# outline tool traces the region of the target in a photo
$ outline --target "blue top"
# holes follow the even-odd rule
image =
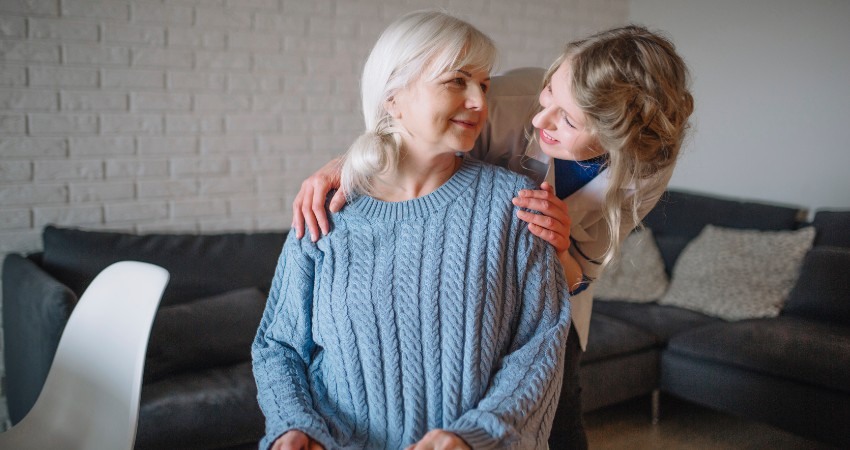
[[[435,192],[414,200],[392,203],[365,196],[356,197],[344,210],[332,216],[334,230],[315,244],[290,232],[280,258],[265,311],[252,350],[259,403],[266,417],[266,434],[259,448],[268,448],[275,439],[290,429],[300,429],[328,449],[405,448],[436,427],[458,434],[474,449],[545,449],[560,390],[565,343],[570,321],[567,284],[553,247],[530,233],[510,201],[518,190],[535,186],[528,180],[506,170],[466,158],[459,171]]]
[[[555,158],[554,163],[555,173],[556,195],[561,199],[565,199],[583,187],[598,175],[604,168],[608,160],[608,153],[583,161],[563,160]],[[577,295],[585,290],[593,280],[583,274],[581,283],[570,292],[571,295]],[[571,245],[578,247],[578,244],[571,239]]]
[[[583,161],[579,161],[554,159],[556,194],[560,199],[565,199],[583,187],[599,174],[603,170],[604,166],[608,159],[608,155],[604,154],[597,157]]]

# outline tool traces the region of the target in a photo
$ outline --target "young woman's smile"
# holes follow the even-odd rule
[[[539,96],[539,102],[543,109],[532,119],[532,123],[538,130],[542,151],[549,156],[564,160],[587,160],[605,153],[599,146],[596,139],[585,125],[586,121],[585,115],[576,104],[572,90],[571,79],[572,75],[570,62],[565,60],[552,76],[550,82],[541,92]]]
[[[549,135],[544,129],[540,129],[539,132],[541,141],[549,145],[556,145],[560,143],[560,142]]]

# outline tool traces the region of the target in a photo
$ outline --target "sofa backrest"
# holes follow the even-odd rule
[[[846,248],[824,245],[819,245],[811,249],[807,254],[802,264],[799,277],[783,309],[782,314],[842,325],[850,326],[850,271],[850,248]]]
[[[812,225],[816,228],[815,246],[829,246],[850,248],[850,211],[827,211],[825,210],[816,212]]]
[[[279,256],[286,236],[286,232],[236,233],[200,235],[186,234],[150,234],[144,235],[86,230],[48,226],[43,233],[44,246],[42,264],[45,270],[67,286],[79,296],[99,272],[112,263],[123,260],[132,260],[152,263],[167,269],[172,277],[163,297],[161,305],[177,304],[241,288],[256,287],[267,293],[271,283]]]
[[[789,230],[798,229],[807,212],[803,208],[756,202],[734,200],[676,190],[668,190],[655,207],[644,219],[644,224],[651,229],[661,252],[667,273],[670,274],[679,255],[688,243],[700,233],[705,226],[709,224],[721,227],[744,229],[771,230]]]
[[[824,210],[816,212],[812,225],[816,231],[814,246],[808,253],[801,266],[800,274],[781,315],[795,316],[847,326],[850,326],[850,261],[850,211],[830,211]]]

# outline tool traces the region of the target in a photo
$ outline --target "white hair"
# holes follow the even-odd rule
[[[373,176],[394,170],[397,166],[401,141],[399,127],[385,108],[385,104],[398,92],[422,77],[427,80],[433,80],[445,72],[462,67],[490,71],[495,63],[496,49],[491,39],[470,24],[452,16],[438,11],[420,11],[407,14],[392,23],[381,35],[372,50],[365,64],[361,81],[361,98],[366,131],[354,141],[342,161],[341,186],[346,194],[371,193]]]

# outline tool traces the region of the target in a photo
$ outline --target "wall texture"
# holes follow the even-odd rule
[[[362,128],[357,93],[360,68],[379,33],[394,17],[411,10],[439,7],[469,20],[494,38],[502,52],[500,69],[530,65],[547,66],[567,40],[626,22],[629,0],[529,0],[397,1],[365,0],[0,0],[0,254],[39,250],[41,229],[47,224],[145,232],[162,231],[205,232],[288,228],[292,218],[288,209],[301,180],[333,156],[343,152]],[[5,421],[5,403],[0,398],[0,425]]]
[[[790,0],[713,1],[687,0],[676,2],[674,8],[665,0],[630,0],[630,19],[669,32],[693,73],[696,108],[694,115],[695,132],[687,147],[671,181],[673,187],[734,197],[786,203],[814,209],[821,208],[850,209],[850,178],[846,175],[850,162],[850,129],[847,125],[850,110],[850,2],[829,0],[794,1]]]

